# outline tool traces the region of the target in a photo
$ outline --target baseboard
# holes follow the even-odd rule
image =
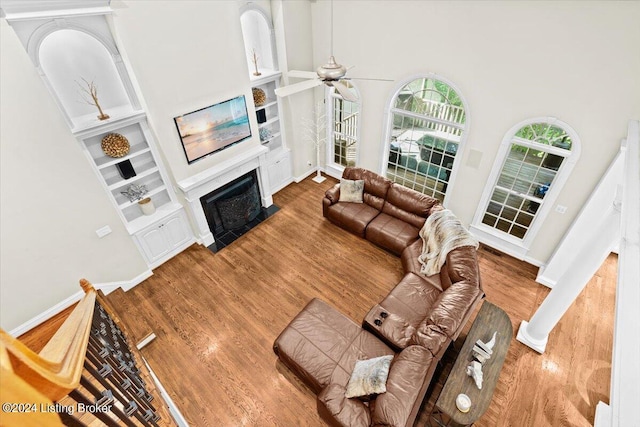
[[[164,400],[167,405],[171,415],[178,427],[190,427],[187,421],[182,414],[179,409],[166,390],[147,361],[143,356],[143,361],[147,367],[150,374],[162,399]]]
[[[545,276],[541,275],[538,275],[535,280],[536,282],[545,286],[549,288],[553,289],[556,284],[556,281],[550,279]]]
[[[523,260],[529,264],[533,265],[537,267],[541,267],[546,264],[537,259],[527,256],[525,256]]]
[[[295,183],[299,183],[311,175],[317,172],[317,168],[313,168],[299,176],[294,178]],[[322,168],[321,171],[322,173]]]
[[[610,406],[601,401],[599,401],[596,406],[595,416],[594,423],[594,427],[610,427],[611,425],[612,414]]]
[[[8,333],[14,337],[18,337],[58,314],[80,300],[84,295],[84,291],[80,290],[74,294],[48,309],[38,315],[35,316],[26,322],[11,330]]]
[[[23,334],[38,326],[82,299],[85,294],[81,289],[79,291],[20,325],[8,332],[14,337],[18,337]],[[124,291],[128,291],[149,277],[153,274],[151,270],[148,270],[128,281],[120,282],[111,282],[99,284],[93,284],[94,288],[101,291],[106,295],[121,287]]]
[[[325,174],[334,178],[340,180],[342,176],[344,171],[344,167],[340,168],[336,168],[335,166],[327,166],[323,169]]]
[[[127,291],[133,288],[144,281],[145,280],[153,275],[152,269],[151,271],[150,269],[145,271],[131,280],[127,282],[123,282],[120,287],[126,292]]]
[[[294,182],[294,181],[293,177],[291,177],[278,186],[273,189],[271,193],[274,194],[278,192],[290,184]]]

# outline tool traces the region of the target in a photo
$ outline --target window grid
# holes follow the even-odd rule
[[[390,147],[386,173],[387,178],[395,182],[443,201],[445,196],[454,161],[464,128],[466,114],[458,96],[449,85],[434,79],[421,78],[411,82],[401,89],[394,101],[392,111],[392,126]]]
[[[351,166],[355,166],[357,156],[358,142],[358,124],[359,116],[358,112],[359,108],[357,103],[349,101],[343,99],[339,93],[332,89],[330,95],[330,100],[332,107],[332,137],[329,139],[333,141],[332,148],[333,153],[332,158],[333,162],[344,167]],[[347,83],[348,87],[353,89],[350,83]]]
[[[571,142],[565,131],[560,128],[544,123],[538,123],[522,127],[512,138],[508,154],[504,161],[492,194],[482,219],[482,223],[520,239],[524,239],[536,216],[537,211],[544,202],[544,196],[553,184],[564,159],[570,155]]]

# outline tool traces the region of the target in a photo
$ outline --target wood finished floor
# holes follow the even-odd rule
[[[271,348],[273,340],[312,297],[322,298],[357,322],[392,289],[402,276],[399,258],[331,224],[322,217],[321,197],[334,181],[317,184],[308,179],[298,184],[293,184],[273,196],[281,211],[215,255],[197,244],[155,270],[153,276],[127,293],[115,292],[108,298],[139,339],[150,327],[158,338],[141,351],[192,426],[325,426],[317,414],[315,396],[279,363]],[[612,254],[551,334],[546,354],[540,355],[513,339],[490,408],[475,426],[492,426],[587,426],[593,424],[596,403],[601,400],[608,403],[613,323],[614,296],[617,259]],[[528,320],[550,290],[534,282],[537,268],[505,256],[481,250],[478,256],[487,299],[505,310],[511,318],[515,335],[521,320]],[[426,399],[416,425],[424,425],[434,397]]]

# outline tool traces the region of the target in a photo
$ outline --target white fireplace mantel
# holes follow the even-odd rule
[[[178,186],[184,194],[191,213],[196,222],[198,239],[203,245],[209,246],[214,243],[214,237],[210,230],[204,211],[199,199],[239,177],[251,171],[256,170],[261,197],[261,205],[266,208],[272,205],[273,201],[268,178],[266,156],[269,150],[263,146],[255,146],[245,151],[204,171],[178,182]]]

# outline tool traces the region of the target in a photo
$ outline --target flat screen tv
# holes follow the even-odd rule
[[[189,164],[251,137],[251,133],[245,97],[242,95],[235,98],[206,107],[174,118],[186,157]]]

